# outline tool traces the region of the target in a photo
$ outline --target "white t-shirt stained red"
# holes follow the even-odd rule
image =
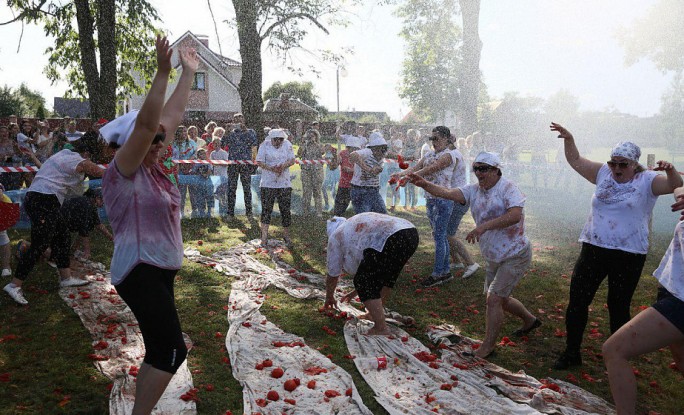
[[[485,190],[477,184],[467,185],[459,188],[470,205],[471,213],[477,225],[499,217],[506,213],[510,208],[517,207],[524,208],[525,197],[514,183],[500,176],[498,181],[491,189]],[[524,210],[522,218],[518,223],[502,229],[489,230],[483,233],[479,242],[482,255],[487,261],[496,262],[501,262],[518,254],[529,245],[529,241],[525,234],[524,227]]]

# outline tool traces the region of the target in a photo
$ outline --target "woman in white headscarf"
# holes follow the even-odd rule
[[[571,167],[587,180],[596,186],[592,201],[590,214],[579,238],[582,248],[574,268],[570,289],[570,298],[566,313],[566,348],[554,365],[554,369],[565,369],[582,364],[580,349],[583,335],[588,319],[588,309],[601,283],[608,276],[608,292],[607,301],[610,318],[610,327],[612,334],[630,320],[630,304],[644,265],[648,249],[649,219],[658,196],[672,193],[678,187],[682,186],[682,178],[673,165],[665,161],[658,161],[656,170],[663,170],[667,175],[660,175],[653,171],[647,171],[639,164],[640,148],[631,142],[620,142],[612,150],[610,160],[605,163],[588,160],[580,155],[571,133],[559,124],[551,123],[550,129],[557,132],[564,141],[565,157]]]

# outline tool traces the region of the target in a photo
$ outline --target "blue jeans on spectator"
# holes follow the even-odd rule
[[[435,245],[435,260],[432,275],[441,276],[448,273],[450,269],[449,266],[450,259],[449,250],[449,244],[447,238],[447,229],[449,221],[454,204],[453,200],[448,200],[437,198],[428,198],[426,202],[427,214],[431,224]]]
[[[367,212],[373,212],[385,214],[387,213],[384,200],[381,195],[378,187],[369,187],[352,185],[351,192],[351,199],[352,205],[356,214]]]
[[[213,197],[214,189],[211,179],[198,176],[196,184],[190,186],[190,190],[191,196],[194,196],[195,203],[193,206],[193,213],[192,217],[206,218],[211,217],[212,211],[214,204],[214,195]]]

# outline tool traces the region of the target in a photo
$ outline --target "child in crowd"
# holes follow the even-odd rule
[[[192,215],[193,218],[197,217],[206,218],[211,216],[211,212],[213,205],[213,185],[210,177],[212,168],[210,164],[195,164],[192,170],[192,174],[196,176],[193,181],[193,183],[190,187],[190,192],[191,200],[194,199],[195,203],[192,203],[193,210]],[[197,150],[197,160],[207,160],[207,154],[206,149],[201,148]]]

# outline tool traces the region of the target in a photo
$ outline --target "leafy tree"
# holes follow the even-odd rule
[[[684,68],[684,3],[680,0],[660,0],[650,8],[645,15],[628,26],[618,31],[618,38],[626,53],[625,59],[627,64],[631,65],[644,57],[654,62],[659,69],[664,72],[671,71],[682,72]]]
[[[661,119],[660,127],[664,136],[669,137],[667,141],[669,147],[674,149],[680,147],[681,143],[680,139],[684,136],[684,127],[681,122],[684,118],[684,75],[680,72],[673,77],[670,89],[664,93],[661,99],[660,117]]]
[[[406,55],[402,71],[403,81],[400,90],[400,97],[408,99],[417,115],[432,121],[443,121],[448,113],[453,113],[458,117],[462,134],[466,135],[478,130],[478,117],[484,113],[480,107],[482,83],[479,66],[482,44],[479,37],[479,20],[480,0],[390,0],[389,3],[398,4],[397,15],[403,19],[404,28],[400,34],[407,40]],[[460,12],[462,19],[462,32],[456,18]]]
[[[570,93],[569,90],[561,89],[547,99],[543,106],[544,112],[550,120],[559,120],[556,122],[561,122],[567,124],[572,120],[578,117],[580,103],[578,98]]]
[[[319,111],[320,114],[324,115],[329,111],[317,101],[319,98],[313,90],[314,87],[312,82],[308,81],[304,82],[291,81],[284,84],[276,80],[264,93],[264,100],[281,97],[279,96],[283,93],[288,93],[292,98],[296,98],[313,108]]]
[[[261,135],[263,130],[262,69],[262,50],[264,46],[286,60],[291,50],[302,47],[302,42],[313,28],[328,34],[328,25],[344,23],[340,18],[340,13],[345,5],[358,0],[351,0],[343,2],[330,0],[232,0],[235,11],[240,53],[242,62],[242,76],[239,86],[242,108],[247,124],[254,128]],[[334,61],[336,58],[328,54],[323,54]]]
[[[5,85],[4,87],[0,88],[0,117],[6,117],[10,115],[16,115],[20,116],[23,112],[22,103],[21,101],[14,91],[9,86]]]
[[[150,59],[155,31],[153,24],[159,20],[157,12],[147,0],[75,0],[67,2],[55,0],[7,0],[7,4],[17,14],[14,19],[0,24],[9,24],[15,22],[42,24],[47,35],[55,38],[55,46],[48,47],[49,62],[44,72],[51,81],[65,80],[70,88],[66,94],[90,99],[91,117],[115,117],[117,100],[133,94],[143,94],[148,85],[140,86],[133,74],[138,73],[146,84],[150,82],[155,69],[155,59]]]
[[[544,100],[538,97],[521,96],[516,92],[505,93],[504,99],[495,107],[492,123],[492,139],[498,141],[507,146],[515,146],[519,149],[526,148],[550,148],[551,142],[545,136],[538,134],[549,124],[541,112]],[[490,146],[496,143],[489,143]]]
[[[21,114],[16,114],[26,117],[45,118],[45,100],[40,91],[32,90],[23,82],[15,93],[22,104],[22,109]],[[38,114],[41,113],[42,117]]]
[[[402,98],[407,99],[415,112],[431,121],[443,121],[449,111],[456,112],[460,98],[459,91],[459,77],[462,65],[461,47],[462,35],[459,25],[453,20],[458,11],[456,0],[408,0],[399,6],[396,13],[403,20],[403,28],[400,34],[406,41],[406,50],[399,93]]]

